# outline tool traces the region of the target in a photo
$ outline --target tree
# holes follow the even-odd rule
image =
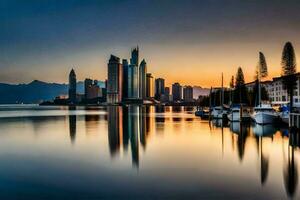
[[[255,102],[260,105],[261,104],[262,96],[262,89],[260,83],[261,79],[267,77],[268,73],[267,65],[265,57],[263,53],[261,52],[259,52],[259,60],[256,69],[256,76],[256,92],[258,92],[258,98],[256,98],[257,102],[256,100]],[[256,95],[254,96],[257,97]]]
[[[234,76],[232,76],[231,78],[230,85],[229,83],[230,88],[234,88]]]
[[[266,60],[264,54],[261,52],[259,52],[259,59],[256,69],[256,79],[263,78],[267,77],[268,76],[268,72]]]
[[[283,49],[282,56],[281,64],[282,68],[283,84],[290,98],[290,108],[291,112],[293,108],[293,98],[294,92],[293,92],[295,88],[297,79],[296,74],[296,59],[294,50],[293,46],[291,42],[287,42],[284,47]]]
[[[239,67],[236,76],[235,86],[234,97],[234,102],[243,103],[248,103],[248,96],[247,89],[245,85],[244,75],[241,67]]]

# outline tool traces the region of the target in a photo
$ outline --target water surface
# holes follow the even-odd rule
[[[0,106],[0,199],[24,198],[97,199],[95,198],[112,199],[128,198],[140,199],[144,198],[153,199],[186,199],[190,198],[201,199],[245,198],[250,199],[286,199],[290,197],[299,198],[298,176],[300,153],[298,147],[300,139],[296,136],[290,137],[287,128],[249,124],[242,125],[238,123],[226,124],[219,121],[206,121],[194,116],[193,108],[179,107],[140,107],[136,106],[124,107],[79,107],[75,108],[59,107],[41,107],[33,105],[27,106]]]

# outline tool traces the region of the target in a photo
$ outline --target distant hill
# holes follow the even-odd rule
[[[37,80],[35,80],[28,84],[12,84],[0,83],[0,104],[8,104],[23,103],[27,104],[32,103],[38,103],[42,101],[49,100],[53,100],[56,96],[63,95],[68,95],[68,84],[48,83]],[[84,82],[77,82],[77,92],[83,94],[84,92]],[[105,84],[102,82],[100,82],[100,86]]]
[[[194,86],[193,89],[193,96],[196,100],[198,97],[199,96],[208,96],[210,92],[210,89],[208,88],[203,88],[199,86]]]

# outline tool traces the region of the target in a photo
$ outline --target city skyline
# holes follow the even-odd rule
[[[298,13],[299,5],[294,1],[287,1],[284,5],[280,1],[248,2],[228,1],[226,5],[220,1],[190,1],[186,4],[179,1],[130,1],[106,2],[88,1],[84,2],[76,1],[66,1],[61,4],[51,1],[40,2],[30,1],[23,3],[19,1],[1,1],[0,10],[2,14],[0,21],[4,25],[0,35],[1,46],[0,69],[3,71],[0,76],[0,82],[17,83],[30,82],[35,79],[50,82],[67,82],[65,76],[74,65],[78,80],[83,80],[87,77],[99,80],[105,80],[107,72],[106,66],[109,55],[113,53],[123,58],[129,57],[128,47],[139,45],[142,53],[140,58],[147,58],[147,64],[154,76],[165,78],[167,87],[176,82],[185,85],[197,85],[205,87],[220,86],[215,71],[224,71],[224,85],[229,84],[230,76],[235,74],[238,65],[244,69],[246,83],[253,80],[259,50],[265,53],[269,69],[269,79],[275,76],[279,76],[281,71],[280,62],[282,49],[285,42],[291,41],[295,48],[297,58],[299,61],[298,48],[300,28],[297,23],[300,18]],[[133,9],[135,12],[126,12]]]

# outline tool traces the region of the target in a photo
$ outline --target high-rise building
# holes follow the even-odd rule
[[[181,101],[182,99],[182,87],[179,83],[176,83],[172,84],[172,89],[173,101]]]
[[[185,86],[183,89],[183,98],[185,102],[192,102],[194,100],[193,97],[193,87],[191,86]]]
[[[156,80],[155,78],[155,99],[160,100],[161,94],[162,96],[165,92],[165,80],[161,78],[157,78]]]
[[[144,59],[143,59],[139,67],[139,95],[141,99],[145,99],[146,97],[146,77],[147,69],[147,65]]]
[[[86,80],[85,78],[84,85],[84,90],[85,94],[84,92],[85,98],[87,98],[88,94],[88,88],[90,88],[93,84],[93,80],[88,78]]]
[[[136,65],[130,64],[128,68],[128,99],[138,99],[139,97],[139,73],[138,66]]]
[[[73,68],[70,72],[69,77],[69,89],[68,93],[69,95],[69,99],[70,103],[76,103],[76,86],[77,82],[76,75],[74,70]]]
[[[146,96],[147,98],[151,98],[154,97],[154,79],[151,73],[147,73],[146,76]]]
[[[139,50],[138,45],[137,47],[132,49],[131,54],[130,64],[138,66],[139,64]]]
[[[128,87],[127,93],[128,99],[139,99],[140,95],[139,94],[139,87],[140,89],[139,82],[139,50],[137,46],[136,48],[132,49],[131,54],[130,64],[128,67],[128,73],[127,77],[128,81]]]
[[[85,79],[84,85],[85,87],[85,99],[94,99],[102,96],[102,91],[99,86],[97,80]]]
[[[122,65],[120,62],[120,58],[117,57],[113,55],[111,55],[108,65],[108,71],[107,94],[107,102],[111,104],[113,104],[118,103],[122,101]]]
[[[123,93],[123,100],[127,99],[128,97],[128,71],[129,67],[127,59],[123,59],[122,61],[123,69],[123,80],[122,78],[123,83],[122,86],[123,90],[122,95]]]

